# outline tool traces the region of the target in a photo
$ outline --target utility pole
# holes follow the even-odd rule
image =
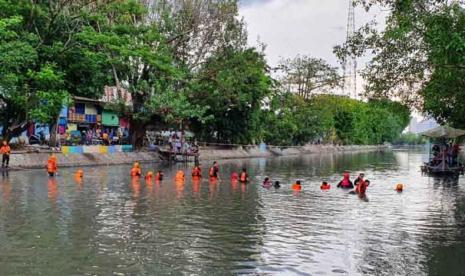
[[[352,55],[353,56],[347,56],[345,60],[342,65],[343,69],[344,78],[343,79],[344,83],[343,84],[343,94],[351,98],[358,98],[357,87],[357,64],[356,57]],[[349,4],[348,15],[347,19],[346,42],[347,42],[351,39],[355,32],[355,13],[354,9],[355,5],[353,0],[348,0]]]

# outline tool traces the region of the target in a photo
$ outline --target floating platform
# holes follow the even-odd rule
[[[189,152],[185,153],[172,151],[170,150],[158,149],[157,153],[158,151],[161,160],[168,162],[187,162],[191,161],[198,162],[198,161],[200,154],[198,153],[193,153]]]

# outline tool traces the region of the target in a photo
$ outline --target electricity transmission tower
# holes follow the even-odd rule
[[[355,56],[351,55],[352,56],[347,56],[345,60],[342,65],[343,69],[344,76],[343,81],[344,81],[343,86],[343,94],[351,98],[358,98],[357,89],[357,82],[356,84],[357,76],[357,62]],[[348,12],[347,25],[346,42],[350,40],[350,38],[354,35],[355,31],[355,19],[354,2],[353,0],[349,0],[349,7]]]

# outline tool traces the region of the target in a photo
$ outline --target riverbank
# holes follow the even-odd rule
[[[233,149],[229,148],[214,147],[202,148],[201,151],[200,160],[232,159],[243,158],[270,157],[277,156],[290,156],[308,154],[334,153],[355,152],[366,152],[387,150],[389,147],[385,145],[362,146],[354,145],[344,146],[330,145],[308,145],[300,147],[268,147],[264,149],[255,146],[251,147],[237,147]]]
[[[364,152],[384,150],[389,148],[386,146],[345,146],[323,145],[307,145],[309,146],[285,148],[271,147],[264,149],[255,146],[247,147],[224,148],[218,147],[202,147],[200,151],[200,160],[215,160],[281,156],[287,156],[309,154],[356,152]],[[58,161],[59,167],[79,167],[105,165],[111,165],[130,164],[136,161],[144,163],[153,162],[161,162],[158,153],[154,152],[140,151],[136,152],[95,153],[69,154],[56,153]],[[36,153],[15,152],[11,155],[10,166],[11,169],[35,169],[44,167],[49,156],[48,152]]]

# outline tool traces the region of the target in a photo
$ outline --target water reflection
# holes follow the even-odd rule
[[[418,169],[422,156],[413,152],[391,152],[387,153],[318,155],[265,159],[235,160],[220,162],[222,179],[214,182],[207,178],[191,179],[190,170],[182,165],[171,168],[162,167],[166,180],[160,181],[130,178],[128,166],[86,168],[84,178],[76,179],[73,170],[63,169],[59,177],[49,179],[43,171],[11,172],[0,179],[0,275],[25,274],[64,275],[87,274],[108,275],[119,273],[129,275],[194,274],[207,274],[218,275],[241,274],[384,275],[458,275],[464,272],[465,196],[462,178],[431,178],[421,175]],[[335,188],[344,170],[350,170],[353,177],[362,170],[371,181],[367,194],[369,201]],[[244,167],[248,169],[250,184],[231,182],[226,176]],[[265,189],[261,184],[265,176],[281,183],[281,189]],[[290,186],[298,179],[302,179],[303,189],[295,193]],[[176,171],[184,169],[188,177],[183,181],[175,181]],[[332,190],[320,191],[320,185],[323,180],[333,184]],[[405,184],[403,193],[397,193],[394,189],[397,183]],[[143,169],[157,171],[160,166],[143,164]]]

